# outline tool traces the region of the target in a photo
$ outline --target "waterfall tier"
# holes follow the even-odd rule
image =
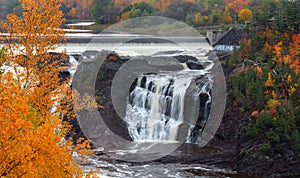
[[[180,127],[185,124],[190,127],[186,130],[185,139],[189,142],[195,143],[199,140],[207,119],[211,100],[210,96],[211,82],[208,77],[202,76],[198,77],[190,75],[191,71],[180,72],[182,73],[164,74],[145,74],[138,77],[133,83],[130,89],[129,94],[125,120],[128,125],[128,130],[131,137],[134,141],[156,141],[160,140],[165,141],[182,141],[179,137],[180,132],[184,132]],[[199,114],[198,119],[194,123],[188,122],[190,118],[185,118],[185,104],[187,104],[186,99],[187,92],[192,83],[198,87],[192,94],[194,98],[200,105],[200,109],[195,113]]]

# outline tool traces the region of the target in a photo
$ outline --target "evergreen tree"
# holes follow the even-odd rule
[[[107,23],[107,19],[105,19],[105,14],[106,16],[105,12],[107,12],[106,10],[113,5],[113,1],[111,0],[93,0],[92,3],[92,15],[95,21],[100,24],[104,24]]]

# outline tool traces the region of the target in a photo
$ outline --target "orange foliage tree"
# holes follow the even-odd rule
[[[19,17],[14,14],[9,14],[7,17],[8,21],[2,26],[10,36],[4,39],[6,42],[6,58],[2,59],[5,64],[12,67],[19,85],[23,87],[24,92],[29,93],[28,102],[33,104],[36,109],[46,117],[50,115],[49,111],[56,103],[60,102],[61,97],[57,97],[71,89],[65,85],[61,85],[59,81],[59,74],[62,70],[61,66],[66,59],[60,58],[65,55],[55,56],[51,55],[49,51],[54,50],[64,39],[64,34],[63,30],[59,28],[62,24],[63,20],[63,14],[59,9],[60,5],[59,0],[43,0],[39,1],[25,0],[20,0],[21,3],[24,10],[23,17]],[[65,115],[68,111],[63,108],[57,107],[58,111]],[[18,67],[22,66],[23,71],[18,71]]]
[[[253,15],[252,16],[252,11],[246,8],[245,8],[241,10],[238,15],[239,19],[243,21],[248,21],[252,19]]]
[[[68,13],[69,16],[75,18],[83,19],[90,18],[91,16],[90,10],[92,5],[92,0],[64,0],[63,3],[71,10]]]
[[[171,2],[172,4],[172,0],[154,0],[154,3],[156,7],[162,11],[165,11],[166,9],[170,4]]]
[[[290,45],[290,66],[299,76],[300,74],[300,34],[295,34],[297,35],[293,35],[292,39],[293,41]]]
[[[0,177],[69,177],[84,174],[72,156],[74,149],[70,149],[72,143],[67,141],[62,140],[63,128],[56,127],[63,124],[59,119],[51,117],[44,117],[36,110],[34,106],[29,103],[30,97],[30,93],[26,93],[20,86],[18,82],[13,79],[13,76],[8,74],[1,76],[0,91],[1,89],[0,104]]]
[[[60,6],[60,0],[20,0],[23,10],[24,8],[23,17],[19,17],[13,14],[7,16],[7,22],[3,23],[2,28],[10,35],[1,39],[5,42],[4,55],[1,55],[0,64],[4,65],[6,69],[0,76],[0,177],[19,177],[23,176],[30,177],[66,177],[81,176],[83,172],[78,163],[73,158],[72,153],[81,148],[89,148],[89,143],[85,142],[81,145],[73,146],[71,141],[64,140],[64,136],[70,126],[62,121],[62,117],[69,117],[73,115],[71,103],[71,89],[68,81],[62,82],[59,77],[59,73],[63,70],[61,66],[65,62],[64,55],[54,56],[50,55],[49,51],[54,50],[64,39],[64,32],[59,28],[63,22],[63,13],[59,10]]]
[[[241,10],[246,6],[249,4],[249,0],[224,0],[224,1],[226,4],[227,8],[229,8],[233,10],[237,13]]]
[[[238,19],[238,13],[249,4],[249,0],[224,0],[225,4],[226,2],[226,7],[233,10],[236,13],[235,18],[235,23],[237,23]]]
[[[130,4],[134,2],[133,0],[113,0],[114,4],[117,6],[121,6]]]

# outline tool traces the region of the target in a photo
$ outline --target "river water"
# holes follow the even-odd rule
[[[110,160],[106,160],[99,156],[98,157],[90,158],[90,162],[84,165],[87,170],[95,170],[96,167],[102,171],[99,175],[100,177],[109,178],[143,178],[202,178],[225,177],[247,177],[242,175],[237,174],[233,171],[222,169],[212,166],[208,166],[204,164],[191,164],[169,163],[157,163],[159,162],[137,164],[125,162],[118,162]]]

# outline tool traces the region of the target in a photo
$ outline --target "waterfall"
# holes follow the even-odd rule
[[[204,129],[209,114],[211,102],[211,93],[212,81],[210,75],[197,75],[200,73],[193,73],[193,71],[187,71],[177,74],[145,74],[138,77],[133,83],[130,89],[125,119],[128,125],[128,130],[131,137],[134,141],[180,141],[177,137],[179,131],[179,126],[185,122],[184,111],[185,96],[188,88],[193,81],[195,83],[196,89],[192,95],[199,103],[199,115],[196,123],[189,123],[189,128],[186,137],[186,141],[190,143],[199,143],[203,129]]]
[[[129,134],[133,141],[185,141],[189,143],[200,143],[203,130],[209,117],[212,98],[211,99],[212,80],[212,76],[209,72],[213,63],[204,56],[203,50],[198,53],[177,52],[170,52],[180,63],[183,67],[182,71],[164,72],[156,74],[142,74],[132,84],[129,92],[125,118]],[[168,52],[155,54],[157,56],[171,56]],[[190,56],[195,56],[194,58]]]
[[[133,140],[171,140],[175,141],[177,134],[179,125],[184,121],[183,116],[184,99],[186,91],[191,82],[191,77],[183,76],[183,75],[175,77],[168,75],[163,75],[147,74],[139,77],[134,83],[129,95],[129,102],[127,106],[127,110],[125,120],[128,124],[129,133]]]

